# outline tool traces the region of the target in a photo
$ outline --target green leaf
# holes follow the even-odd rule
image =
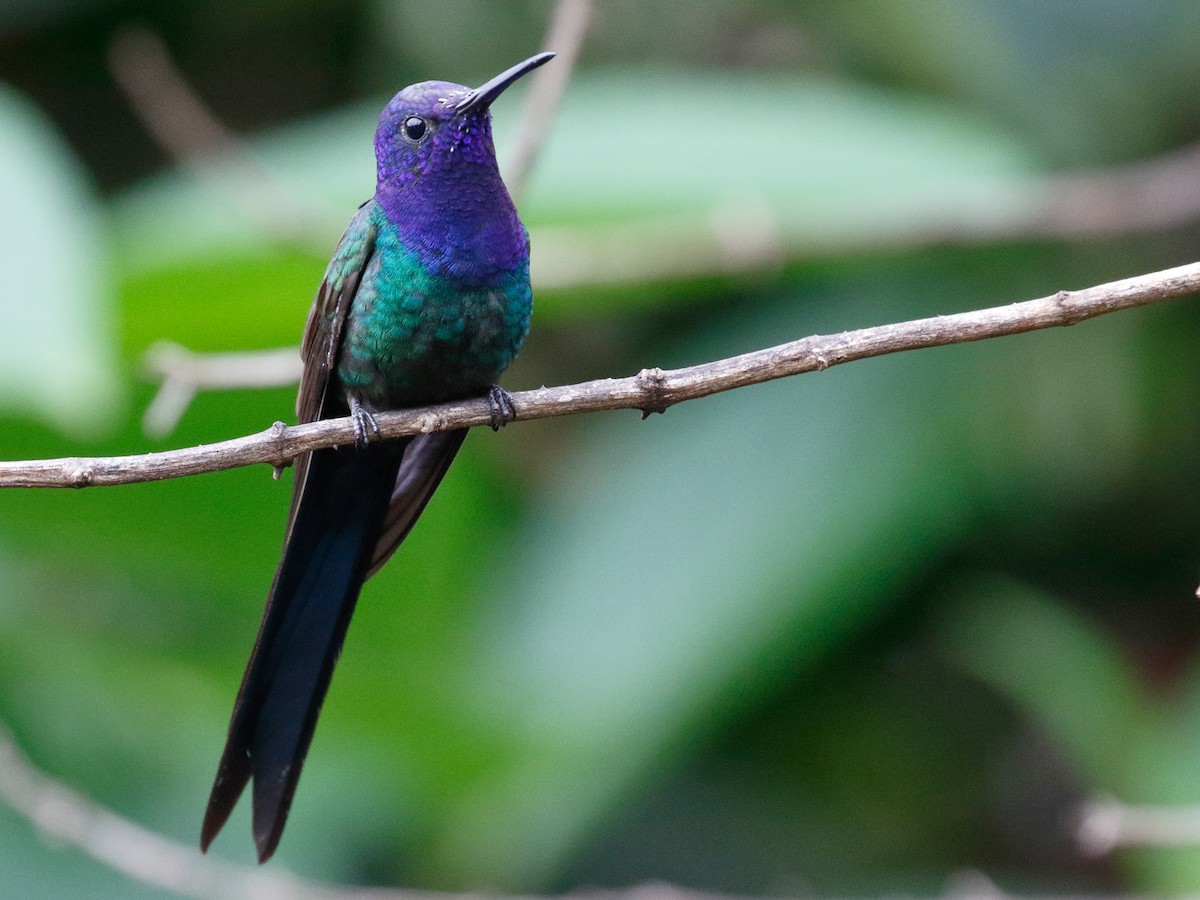
[[[1130,780],[1129,766],[1140,758],[1130,747],[1139,745],[1155,729],[1154,712],[1129,665],[1108,635],[1064,606],[1023,585],[998,579],[976,582],[961,591],[962,599],[948,616],[941,634],[943,650],[956,662],[1015,701],[1053,734],[1095,787],[1121,793]]]
[[[112,349],[113,330],[109,278],[102,235],[105,223],[89,180],[57,132],[26,100],[0,85],[0,197],[4,197],[0,225],[0,268],[6,273],[0,307],[5,325],[0,331],[0,407],[7,411],[30,413],[67,431],[82,435],[112,422],[119,400]]]
[[[1200,77],[1200,57],[1194,50],[1200,34],[1200,8],[1188,0],[1148,0],[1137,4],[1113,0],[1090,4],[1084,16],[1081,5],[1065,0],[1011,0],[1002,4],[984,0],[931,0],[919,3],[896,3],[889,0],[862,0],[854,3],[814,4],[807,12],[828,35],[840,40],[845,57],[878,77],[881,72],[893,83],[953,96],[1008,123],[1010,128],[1067,164],[1096,164],[1165,150],[1181,139],[1180,123],[1192,120],[1200,110],[1200,96],[1189,87]]]
[[[889,220],[898,206],[913,210],[957,203],[1002,193],[1031,171],[1032,162],[1022,148],[985,120],[949,105],[847,81],[722,72],[625,71],[587,74],[572,84],[533,178],[528,206],[534,221],[623,220],[707,211],[717,214],[770,209],[783,227],[814,222],[875,230],[883,224],[868,217],[870,211]]]

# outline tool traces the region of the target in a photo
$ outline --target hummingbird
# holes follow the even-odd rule
[[[528,58],[474,89],[448,82],[426,81],[403,88],[383,109],[375,136],[377,178],[374,196],[359,207],[337,246],[308,317],[301,345],[304,368],[295,410],[301,423],[350,415],[356,436],[355,445],[318,450],[298,458],[282,557],[275,574],[256,641],[235,702],[227,738],[202,825],[200,845],[205,852],[226,821],[247,784],[252,782],[253,834],[260,864],[270,858],[278,846],[318,717],[362,584],[384,564],[411,530],[462,445],[466,428],[381,441],[374,412],[487,396],[494,430],[515,416],[510,397],[496,383],[516,355],[528,331],[533,301],[529,278],[529,238],[500,175],[491,134],[490,106],[512,83],[554,58],[548,51]]]

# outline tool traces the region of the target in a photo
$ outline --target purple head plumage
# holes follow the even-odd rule
[[[515,256],[525,252],[525,237],[512,203],[500,178],[492,139],[489,106],[510,84],[552,59],[555,54],[546,52],[528,58],[475,89],[449,82],[429,81],[408,86],[395,95],[382,112],[375,140],[377,167],[376,197],[408,246],[436,268],[474,269],[508,265]]]

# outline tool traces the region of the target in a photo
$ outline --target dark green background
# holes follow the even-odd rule
[[[710,890],[771,894],[937,893],[961,870],[980,870],[1010,891],[1193,891],[1200,887],[1200,853],[1172,848],[1085,859],[1072,838],[1080,802],[1099,793],[1148,805],[1200,803],[1200,488],[1200,309],[1188,299],[1062,330],[879,359],[690,403],[643,422],[628,412],[538,422],[475,435],[408,544],[363,593],[275,866],[323,880],[452,889],[553,891],[663,879]],[[1197,257],[1200,226],[1063,244],[1030,236],[898,250],[933,215],[986,226],[1019,215],[1046,174],[1149,160],[1200,138],[1200,8],[1188,0],[861,0],[851,3],[601,0],[573,85],[521,207],[534,239],[535,329],[506,386],[518,389],[706,361],[812,334],[1000,304],[1185,263]],[[0,7],[0,369],[0,457],[96,455],[191,445],[252,432],[291,415],[292,389],[204,393],[167,439],[143,437],[138,420],[154,391],[139,375],[144,351],[164,338],[207,352],[294,344],[336,234],[372,186],[372,120],[391,92],[423,77],[476,83],[540,48],[550,3],[9,0]],[[289,490],[261,467],[150,485],[0,493],[0,716],[42,769],[122,815],[191,844],[279,549]],[[270,233],[245,218],[245,181],[218,163],[204,175],[176,170],[131,112],[104,65],[109,42],[133,23],[160,33],[189,82],[307,213],[304,240]],[[12,896],[149,897],[71,849],[42,843],[28,822],[0,808],[0,872]],[[757,234],[780,235],[784,256],[724,273],[701,240],[715,228],[734,254]],[[248,816],[241,809],[212,852],[249,862]],[[495,109],[502,158],[520,111],[515,95]],[[591,250],[612,245],[627,266],[593,262]],[[701,265],[671,265],[662,245]]]

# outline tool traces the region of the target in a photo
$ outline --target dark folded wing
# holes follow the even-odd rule
[[[451,431],[418,435],[412,439],[404,454],[384,521],[382,533],[376,545],[368,573],[369,578],[384,564],[408,534],[455,457],[467,433],[467,428]]]
[[[372,198],[361,206],[342,236],[327,269],[308,317],[301,344],[301,356],[304,368],[296,403],[297,420],[303,424],[346,412],[344,396],[330,394],[344,326],[352,303],[374,251],[377,230],[371,217],[375,202]],[[290,535],[296,507],[307,475],[309,456],[305,454],[295,460],[294,489],[287,531]]]
[[[301,347],[304,371],[297,400],[297,418],[303,423],[346,413],[346,400],[339,392],[331,392],[344,325],[352,302],[374,253],[376,233],[371,217],[375,201],[371,200],[362,206],[346,230],[330,263],[307,322]],[[464,430],[415,436],[406,448],[383,526],[383,531],[374,551],[368,577],[378,570],[406,537],[455,457],[466,435]],[[288,530],[290,534],[298,500],[303,491],[309,465],[309,457],[306,453],[295,462],[295,486]]]

